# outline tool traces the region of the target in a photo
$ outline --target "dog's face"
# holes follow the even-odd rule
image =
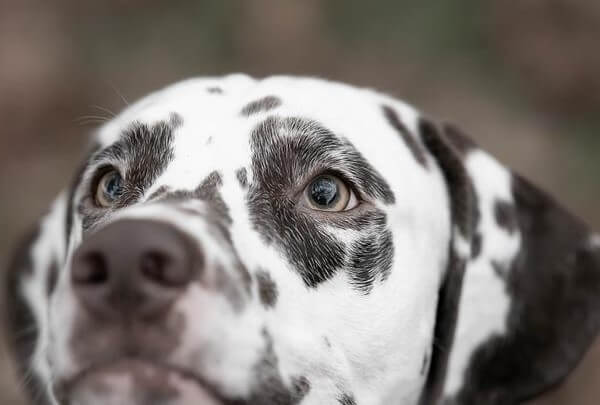
[[[133,106],[98,130],[96,148],[87,161],[65,203],[72,207],[66,218],[67,255],[45,297],[34,297],[35,304],[48,310],[39,320],[42,328],[33,365],[45,381],[51,381],[55,396],[79,404],[114,403],[147,404],[150,397],[165,397],[165,403],[201,403],[193,398],[209,397],[208,403],[296,404],[305,399],[309,403],[352,403],[355,397],[368,403],[392,396],[415,402],[425,379],[432,340],[438,289],[446,266],[450,229],[450,214],[444,178],[413,133],[418,119],[410,108],[374,92],[308,79],[275,78],[261,81],[235,75],[224,79],[191,80],[151,95]]]
[[[99,128],[93,149],[68,192],[61,196],[45,219],[13,277],[17,305],[12,327],[16,332],[33,324],[36,332],[17,342],[23,368],[30,368],[37,384],[32,395],[41,403],[82,404],[361,404],[414,403],[424,398],[424,385],[439,393],[455,323],[462,274],[474,239],[481,254],[482,240],[473,236],[476,225],[471,218],[487,216],[474,204],[473,189],[460,156],[472,145],[455,133],[453,147],[410,107],[373,91],[313,79],[273,78],[259,81],[242,75],[190,80],[150,95]],[[473,351],[503,325],[509,311],[502,278],[488,269],[512,262],[518,253],[522,234],[481,222],[494,245],[483,244],[488,270],[480,270],[476,285],[489,275],[490,283],[480,290],[497,306],[450,362],[450,373],[462,374]],[[487,168],[506,202],[512,204],[508,173],[485,157],[479,167]],[[491,208],[495,195],[482,180],[481,197]]]

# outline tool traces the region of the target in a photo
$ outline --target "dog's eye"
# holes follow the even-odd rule
[[[310,207],[316,210],[337,212],[350,210],[358,205],[358,201],[353,191],[339,178],[331,175],[321,175],[313,180],[308,186],[305,191],[305,197]]]
[[[95,199],[98,206],[106,208],[111,207],[120,196],[122,193],[122,186],[123,180],[120,174],[117,170],[113,169],[105,173],[98,182],[95,194]]]

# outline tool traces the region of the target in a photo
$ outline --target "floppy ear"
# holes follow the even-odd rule
[[[64,267],[73,225],[74,211],[74,195],[91,156],[100,149],[100,144],[92,142],[67,191],[61,193],[51,205],[49,210],[27,234],[15,250],[5,276],[5,307],[4,317],[9,348],[16,362],[18,375],[27,394],[38,404],[50,404],[48,387],[42,384],[50,380],[46,356],[46,346],[48,339],[48,315],[49,301],[56,285],[60,270]]]
[[[536,397],[560,384],[579,362],[595,338],[600,328],[600,238],[591,233],[582,221],[570,214],[548,195],[501,165],[454,128],[446,126],[440,129],[423,119],[420,128],[423,141],[444,172],[448,183],[454,221],[466,221],[460,214],[471,213],[471,253],[464,264],[456,250],[451,247],[449,266],[440,294],[433,360],[421,403],[432,404],[440,399],[445,380],[444,399],[446,404],[516,404]],[[460,201],[473,201],[470,209]]]
[[[65,226],[66,199],[64,195],[56,200],[49,211],[28,233],[17,248],[9,265],[6,275],[5,306],[5,319],[8,343],[17,365],[18,376],[22,381],[25,389],[29,395],[41,404],[49,403],[47,399],[47,387],[43,386],[43,381],[49,381],[46,375],[45,350],[42,346],[42,334],[46,333],[47,314],[49,297],[55,285],[59,270],[63,264],[66,243]]]

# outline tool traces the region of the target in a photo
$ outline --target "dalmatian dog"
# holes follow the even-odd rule
[[[32,404],[97,405],[260,405],[515,404],[530,400],[560,384],[573,370],[597,334],[600,323],[600,237],[528,181],[503,166],[453,126],[437,123],[403,102],[372,90],[312,78],[272,77],[260,80],[238,74],[184,81],[149,95],[97,129],[89,154],[68,189],[59,196],[15,256],[8,273],[7,310],[11,345]]]

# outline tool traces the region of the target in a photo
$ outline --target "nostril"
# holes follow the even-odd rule
[[[140,269],[143,275],[148,278],[154,281],[159,283],[163,283],[166,276],[165,269],[168,265],[170,260],[164,255],[158,252],[148,252],[141,256],[140,261]]]
[[[170,255],[156,251],[150,251],[143,254],[140,258],[139,264],[142,275],[147,279],[157,284],[169,287],[176,287],[185,284],[188,280],[187,272],[180,261]]]
[[[80,284],[85,284],[98,285],[106,283],[109,278],[109,272],[106,260],[103,255],[97,252],[90,252],[79,259],[77,264],[73,270],[73,281]]]

